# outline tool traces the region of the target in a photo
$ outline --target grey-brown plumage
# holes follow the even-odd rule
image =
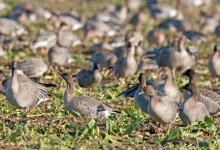
[[[134,98],[134,100],[136,104],[141,110],[142,111],[148,113],[148,110],[147,110],[149,102],[149,99],[148,99],[143,95],[143,93],[144,95],[143,90],[146,86],[146,82],[145,75],[142,73],[140,73],[139,78],[139,86],[135,93]]]
[[[182,94],[174,84],[172,80],[173,80],[172,74],[171,70],[167,67],[163,67],[161,71],[162,71],[162,77],[164,81],[164,83],[163,84],[159,84],[157,87],[157,91],[159,91],[161,93],[165,94],[171,98],[177,103],[179,103],[183,101],[183,96]]]
[[[156,60],[157,64],[161,67],[170,67],[168,68],[172,69],[172,74],[175,75],[175,71],[178,70],[182,71],[183,72],[188,69],[192,67],[192,66],[196,64],[196,59],[194,55],[188,52],[184,46],[184,44],[185,38],[183,37],[179,38],[175,38],[173,42],[170,47],[169,47],[160,53],[156,56]],[[185,61],[180,61],[183,60]]]
[[[69,74],[63,74],[62,77],[65,81],[67,85],[67,87],[64,93],[64,105],[66,109],[72,113],[76,113],[81,115],[85,115],[90,117],[99,118],[97,119],[110,116],[112,114],[118,113],[120,112],[116,110],[107,105],[102,103],[91,97],[87,96],[75,96],[73,95],[74,91],[74,84],[72,76]]]
[[[22,75],[17,73],[17,64],[18,63],[14,62],[12,64],[12,74],[7,76],[7,77],[3,83],[4,94],[9,102],[14,105],[21,108],[25,108],[32,107],[37,105],[43,101],[45,101],[49,99],[48,95],[47,88],[29,79],[26,75]]]
[[[188,124],[193,122],[197,120],[204,121],[204,119],[206,116],[210,116],[205,104],[201,102],[201,97],[200,97],[195,84],[191,82],[189,85],[185,86],[184,89],[190,92],[190,96],[184,100],[184,101],[179,107],[179,115],[181,119],[184,124]]]
[[[112,52],[108,51],[100,51],[102,52],[97,52],[92,56],[91,61],[91,62],[93,65],[94,67],[94,64],[100,65],[101,70],[102,69],[105,68],[109,68],[113,66],[113,64],[117,61],[117,57]]]
[[[208,68],[210,72],[213,76],[219,76],[220,74],[220,51],[217,46],[218,45],[215,45],[213,54],[211,56],[209,59],[208,66]]]
[[[58,46],[54,47],[50,49],[49,48],[48,57],[50,64],[54,64],[62,66],[64,65],[68,65],[71,61],[73,61],[72,55],[71,54],[67,49],[62,47],[56,47]]]
[[[148,110],[147,110],[150,117],[153,121],[161,123],[170,123],[174,122],[177,116],[178,110],[178,108],[175,102],[169,97],[165,95],[157,95],[157,93],[155,89],[151,85],[147,85],[143,90],[145,95],[150,98],[149,99]]]
[[[22,35],[27,34],[28,34],[27,30],[24,27],[14,20],[5,18],[0,18],[0,24],[1,28],[0,29],[0,33],[6,35],[13,36],[13,37]]]
[[[135,52],[134,46],[133,46],[130,44],[128,44],[127,51],[127,55],[126,57],[122,57],[117,60],[113,66],[113,75],[117,76],[118,77],[128,77],[134,75],[137,70],[137,63],[134,56]]]
[[[72,32],[69,28],[64,25],[65,26],[62,26],[58,33],[58,42],[60,46],[67,47],[74,47],[81,44],[82,43],[80,39],[74,34]]]
[[[86,88],[87,87],[91,87],[91,86],[101,82],[102,80],[102,76],[101,74],[99,65],[96,65],[96,63],[92,69],[83,69],[79,72],[76,75],[76,80],[79,86],[82,87]]]
[[[33,42],[32,48],[36,49],[39,48],[46,48],[48,49],[56,45],[57,39],[57,37],[55,33],[51,32],[42,32],[44,33],[40,33]]]
[[[42,76],[48,69],[48,67],[45,63],[41,58],[36,58],[32,57],[24,61],[18,62],[18,70],[20,70],[26,75],[29,77],[33,78]]]
[[[198,88],[200,89],[195,88],[199,91],[198,92],[199,99],[197,100],[203,103],[204,103],[210,115],[214,115],[220,112],[220,95],[215,92],[204,88]],[[196,81],[197,77],[196,73],[193,69],[189,69],[182,75],[185,75],[189,77],[189,83],[185,86],[192,84],[190,83],[196,84]],[[189,94],[186,90],[183,95],[184,95],[184,99],[187,99],[189,96]]]

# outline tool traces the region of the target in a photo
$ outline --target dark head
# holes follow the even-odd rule
[[[14,61],[11,63],[12,75],[14,77],[15,77],[17,73],[17,69],[18,65],[16,61]]]
[[[145,75],[144,73],[140,73],[138,80],[139,80],[139,83],[141,90],[146,86],[146,81],[145,78],[146,80]]]
[[[100,64],[94,63],[93,70],[93,71],[98,70],[100,70]]]
[[[190,82],[194,82],[195,84],[196,80],[196,74],[195,70],[191,69],[186,70],[183,74],[185,76],[189,77],[190,81]]]
[[[215,43],[213,51],[214,53],[218,52],[218,45],[216,44]]]
[[[197,93],[197,89],[196,84],[192,83],[188,83],[182,88],[190,92],[191,94],[192,97],[194,94],[194,97]]]
[[[68,73],[65,73],[60,75],[64,80],[68,86],[72,87],[73,85],[73,79],[72,75]]]

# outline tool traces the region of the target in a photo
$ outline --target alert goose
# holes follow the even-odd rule
[[[73,59],[71,53],[65,48],[56,46],[54,47],[49,49],[48,56],[48,57],[50,64],[55,64],[61,66],[67,65],[73,61]]]
[[[213,54],[211,56],[209,59],[208,66],[209,71],[210,71],[213,76],[219,76],[220,74],[220,51],[217,46],[218,45],[215,45]]]
[[[92,69],[83,69],[79,72],[77,73],[75,77],[76,77],[76,80],[79,86],[84,88],[89,87],[90,87],[95,84],[100,83],[102,80],[102,76],[100,72],[100,68],[98,64],[97,66],[96,63]]]
[[[213,91],[207,89],[201,88],[198,89],[196,88],[198,90],[197,94],[198,92],[199,97],[198,101],[204,103],[208,111],[211,115],[214,115],[220,112],[220,95],[216,93]],[[185,86],[192,84],[190,83],[196,84],[196,81],[197,77],[196,73],[193,69],[189,69],[182,75],[188,76],[189,78],[189,83]],[[184,99],[187,99],[189,96],[189,94],[186,90],[183,95],[184,95]]]
[[[128,44],[127,51],[127,55],[126,57],[122,57],[117,60],[113,66],[113,75],[117,76],[118,77],[128,77],[134,75],[137,70],[137,63],[134,56],[135,54],[135,50],[134,46],[133,46],[130,44]]]
[[[162,77],[164,81],[164,83],[157,86],[157,91],[158,91],[168,96],[177,103],[181,103],[183,101],[183,97],[181,93],[178,89],[174,84],[172,80],[173,80],[172,75],[172,73],[170,69],[166,67],[165,67],[161,69],[162,75]]]
[[[18,62],[18,70],[20,70],[26,75],[31,78],[34,78],[42,76],[48,69],[48,67],[45,63],[41,58],[36,58],[32,57],[24,61]]]
[[[87,96],[75,96],[73,95],[74,91],[74,84],[72,76],[69,74],[63,74],[62,77],[65,80],[67,87],[64,93],[64,105],[66,109],[72,113],[74,113],[87,116],[92,117],[99,119],[101,118],[110,116],[111,114],[115,114],[120,112],[116,110],[107,105],[102,103],[91,97]]]
[[[149,85],[145,85],[147,86],[143,89],[144,95],[147,97],[145,98],[149,98],[148,110],[147,108],[147,110],[150,117],[153,121],[161,123],[170,123],[174,122],[177,116],[178,110],[178,108],[175,102],[169,97],[165,95],[157,95],[157,93],[153,86]]]
[[[139,86],[135,93],[134,98],[134,100],[136,104],[141,110],[142,111],[148,113],[147,108],[148,108],[149,100],[147,99],[146,98],[143,94],[143,92],[142,94],[143,90],[146,86],[146,82],[145,75],[142,73],[140,73],[139,78]]]
[[[25,75],[18,74],[17,69],[17,64],[18,63],[14,62],[12,64],[12,71],[11,75],[8,75],[6,79],[3,83],[3,85],[4,93],[8,101],[12,104],[20,108],[26,108],[35,106],[44,101],[46,101],[49,99],[47,91],[47,88],[31,80]]]
[[[94,67],[94,63],[95,64],[99,65],[101,69],[105,68],[109,68],[113,66],[113,65],[117,60],[117,59],[116,55],[109,51],[99,51],[94,54],[93,55],[91,59],[91,63],[92,63]]]
[[[195,84],[191,82],[186,86],[183,88],[190,92],[190,96],[186,99],[184,101],[179,107],[179,115],[181,119],[184,124],[188,124],[193,122],[197,120],[204,121],[205,116],[210,116],[205,104],[204,105],[201,101],[200,103],[200,97],[197,89]]]

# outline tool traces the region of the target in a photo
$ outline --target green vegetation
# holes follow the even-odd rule
[[[0,96],[0,149],[68,149],[130,149],[158,149],[162,148],[169,149],[207,149],[216,150],[220,149],[220,121],[219,117],[211,118],[206,118],[204,122],[197,122],[184,128],[179,118],[169,129],[169,125],[163,125],[155,124],[150,120],[148,115],[140,111],[135,105],[132,99],[129,98],[117,97],[118,93],[130,84],[137,82],[137,73],[129,82],[126,80],[122,80],[115,82],[115,77],[105,77],[103,83],[88,90],[84,90],[76,85],[75,92],[76,95],[89,95],[122,111],[121,115],[111,117],[105,120],[95,120],[91,118],[78,116],[74,116],[64,109],[63,102],[63,93],[65,88],[65,84],[57,75],[56,69],[40,79],[41,82],[52,82],[58,85],[58,88],[50,89],[50,93],[54,96],[49,101],[41,104],[39,106],[26,111],[15,107],[8,103],[4,96]],[[110,3],[110,1],[94,0],[88,1],[82,0],[55,0],[55,2],[51,0],[45,1],[34,1],[34,3],[48,7],[53,7],[62,10],[67,10],[72,7],[89,17],[102,8]],[[32,53],[31,49],[21,46],[13,44],[5,48],[8,50],[8,55],[0,60],[1,63],[9,63],[13,59],[17,60],[29,57]],[[211,87],[212,85],[216,87],[220,85],[220,79],[212,79],[208,71],[207,66],[200,65],[195,68],[198,73],[198,85]],[[212,49],[213,42],[216,42],[214,35],[207,35],[208,40],[204,42],[192,43],[199,46],[199,55],[201,64],[206,64],[208,56]],[[89,62],[85,60],[91,56],[72,48],[73,56],[78,64],[73,67],[68,69],[62,68],[62,72],[70,71],[74,74],[82,67],[88,66]],[[51,30],[55,30],[46,22],[40,20],[26,26],[31,34],[27,37],[23,37],[31,42],[38,32],[44,28]],[[155,24],[151,18],[145,23],[143,33],[146,33]],[[175,80],[179,88],[186,83],[186,78],[179,77]],[[9,11],[18,1],[11,1]],[[91,43],[85,43],[86,47],[82,48],[84,52]],[[0,65],[0,70],[7,71],[7,70]],[[107,74],[107,71],[103,71],[102,74]],[[40,56],[37,51],[35,55]],[[117,0],[113,0],[113,5]],[[147,48],[148,43],[144,44]],[[4,14],[7,12],[0,12]],[[82,33],[77,34],[82,35]]]

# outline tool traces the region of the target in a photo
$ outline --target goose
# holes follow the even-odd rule
[[[66,48],[62,47],[55,46],[55,47],[50,48],[48,53],[48,57],[50,64],[55,64],[61,66],[67,65],[73,61],[72,55]]]
[[[117,76],[118,77],[128,77],[134,75],[137,70],[137,68],[138,66],[134,56],[135,54],[135,50],[134,46],[133,46],[130,44],[128,44],[127,51],[127,55],[126,57],[122,57],[117,60],[113,66],[112,71],[113,69],[113,75]]]
[[[219,50],[217,45],[214,46],[214,51],[210,58],[209,59],[208,64],[208,68],[210,72],[213,76],[219,76],[220,74],[220,50]]]
[[[43,32],[37,35],[36,39],[33,41],[32,47],[33,49],[44,48],[48,49],[56,45],[57,39],[57,38],[56,34],[52,32],[46,32],[48,31],[44,32]]]
[[[112,67],[115,62],[117,61],[117,58],[115,54],[110,51],[98,51],[92,55],[91,60],[92,65],[94,66],[94,64],[96,64],[100,66],[100,69],[107,68],[108,68]]]
[[[164,83],[163,84],[159,84],[156,88],[159,92],[164,94],[168,96],[178,104],[182,102],[183,100],[183,96],[182,94],[174,84],[172,80],[173,80],[172,76],[172,72],[171,71],[168,67],[163,67],[165,68],[160,69],[160,72],[162,72],[162,78],[164,81]]]
[[[210,115],[215,115],[219,113],[220,111],[220,95],[213,91],[203,88],[197,88],[199,89],[195,88],[199,91],[197,92],[199,97],[198,101],[204,103]],[[182,74],[184,75],[188,77],[189,77],[189,82],[185,87],[189,86],[191,83],[196,84],[197,75],[195,71],[192,69],[188,69],[187,71]],[[187,99],[189,97],[189,93],[186,91],[184,91],[184,99]]]
[[[135,93],[134,98],[134,100],[136,104],[141,110],[142,111],[146,113],[148,113],[148,109],[146,108],[148,108],[149,100],[147,99],[146,98],[143,94],[143,90],[146,86],[146,80],[145,75],[144,73],[140,73],[139,78],[139,86]]]
[[[46,71],[47,73],[48,67],[44,61],[40,58],[31,57],[26,60],[19,62],[18,63],[18,71],[21,71],[26,75],[31,78],[34,78],[42,76]]]
[[[1,25],[0,32],[1,34],[14,37],[23,35],[27,35],[28,33],[28,31],[21,25],[17,22],[11,19],[4,18],[0,18],[0,27]]]
[[[58,44],[63,47],[74,47],[79,45],[83,42],[78,38],[80,37],[78,37],[70,31],[66,25],[63,25],[60,29],[58,33]]]
[[[96,64],[95,64],[93,68],[91,69],[83,69],[75,75],[76,80],[79,86],[84,88],[89,87],[90,87],[95,84],[100,83],[102,80],[102,76],[100,72],[100,66]]]
[[[27,108],[36,106],[41,103],[41,102],[46,101],[49,99],[49,95],[46,87],[35,82],[30,79],[25,75],[19,74],[17,71],[17,62],[13,61],[12,64],[12,73],[7,76],[3,83],[3,90],[6,97],[9,102],[15,106],[21,108]]]
[[[175,76],[176,69],[177,70],[181,70],[179,71],[183,72],[190,68],[196,64],[196,58],[193,53],[188,52],[186,48],[184,47],[184,43],[186,39],[185,37],[179,37],[181,38],[174,39],[173,43],[172,43],[171,47],[166,50],[161,52],[156,58],[157,64],[161,67],[170,67],[168,68],[172,69],[172,75]],[[180,60],[184,60],[185,61],[180,61]]]
[[[153,121],[161,123],[173,123],[175,120],[177,116],[178,112],[178,108],[175,102],[169,97],[165,95],[157,95],[157,93],[153,86],[149,85],[146,85],[146,86],[143,90],[144,95],[146,95],[146,98],[149,98],[149,102],[147,110],[150,117]]]
[[[67,87],[64,93],[64,105],[67,110],[72,113],[77,114],[83,115],[96,118],[99,119],[107,117],[113,114],[116,114],[121,113],[117,110],[116,110],[105,104],[100,102],[94,98],[87,96],[75,96],[73,95],[74,91],[74,84],[73,79],[71,74],[68,74],[66,73],[61,75],[64,80],[65,80]]]
[[[183,123],[186,125],[193,122],[197,120],[202,121],[204,121],[204,119],[206,116],[210,116],[205,104],[204,105],[201,101],[200,103],[200,97],[197,89],[195,84],[191,82],[186,86],[183,88],[190,92],[190,96],[184,100],[184,101],[179,107],[179,115]]]

